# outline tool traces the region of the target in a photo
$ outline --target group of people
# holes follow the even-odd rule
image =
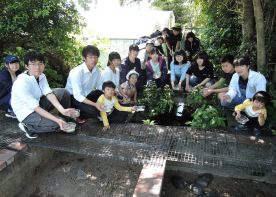
[[[239,57],[235,59],[232,55],[226,55],[221,58],[222,76],[216,83],[213,72],[213,65],[209,60],[208,54],[204,51],[199,51],[199,41],[191,31],[187,34],[184,50],[178,48],[182,35],[178,36],[182,30],[175,26],[170,34],[166,28],[162,31],[163,37],[157,37],[157,41],[167,41],[169,68],[160,52],[160,48],[155,47],[155,40],[147,40],[145,48],[141,49],[135,44],[129,46],[129,56],[122,60],[119,53],[113,51],[109,54],[107,66],[101,75],[97,64],[100,53],[97,47],[90,45],[84,47],[82,51],[83,63],[70,71],[65,88],[51,89],[43,72],[45,67],[45,59],[43,54],[39,52],[28,52],[24,57],[24,63],[26,70],[21,74],[19,70],[19,59],[13,55],[8,55],[5,59],[5,66],[0,72],[0,84],[2,88],[0,92],[0,109],[5,111],[7,117],[13,117],[18,119],[20,129],[30,138],[37,138],[37,133],[46,132],[65,131],[66,122],[70,121],[70,114],[80,110],[80,116],[75,119],[79,124],[84,123],[86,119],[98,117],[104,124],[103,130],[110,129],[110,123],[124,123],[129,112],[137,110],[137,95],[141,93],[146,85],[151,85],[154,81],[157,86],[163,88],[166,83],[170,84],[173,91],[183,87],[183,93],[193,91],[199,87],[204,86],[201,92],[204,97],[217,92],[222,105],[229,108],[235,108],[236,118],[240,118],[242,109],[249,116],[250,122],[255,124],[254,135],[260,135],[267,116],[265,106],[269,101],[269,96],[266,92],[266,80],[264,76],[250,69],[249,57]],[[55,108],[59,111],[59,116],[48,113]],[[247,125],[239,125],[236,130],[247,130]],[[103,111],[103,106],[111,106],[111,110],[107,112]],[[129,104],[124,101],[131,99]],[[170,56],[175,58],[170,62]],[[171,72],[168,76],[168,67]],[[226,82],[230,83],[229,87]]]

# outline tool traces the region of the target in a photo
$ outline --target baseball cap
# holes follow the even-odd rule
[[[133,44],[129,46],[129,51],[134,50],[135,51],[139,51],[139,49],[138,45]]]
[[[154,45],[154,41],[150,39],[146,42],[146,45],[150,44]]]
[[[130,75],[132,74],[136,74],[139,78],[139,73],[137,72],[133,69],[134,70],[130,70],[126,76],[127,81],[128,80]]]
[[[10,55],[6,56],[4,61],[5,63],[9,63],[13,61],[18,61],[19,62],[21,61],[17,58],[18,57],[13,55]]]

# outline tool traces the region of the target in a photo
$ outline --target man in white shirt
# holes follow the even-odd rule
[[[53,132],[61,130],[65,131],[65,127],[66,123],[65,120],[69,120],[70,113],[76,112],[74,109],[70,108],[70,93],[65,89],[60,88],[54,91],[51,90],[48,84],[46,77],[43,73],[45,66],[45,60],[43,55],[39,52],[32,51],[27,53],[24,57],[24,61],[27,71],[18,76],[18,79],[14,83],[12,89],[12,95],[11,104],[15,114],[17,118],[20,122],[19,125],[20,129],[24,132],[28,138],[35,138],[37,137],[36,133],[47,132]],[[48,112],[55,108],[60,112],[61,117],[53,115]]]
[[[98,116],[100,111],[102,111],[100,103],[96,103],[98,99],[103,93],[102,91],[101,76],[99,68],[97,67],[98,59],[100,55],[98,48],[92,45],[87,45],[89,46],[84,47],[82,51],[82,55],[83,57],[84,63],[72,69],[69,74],[67,81],[66,88],[70,92],[72,101],[71,103],[73,108],[80,109],[80,116],[75,120],[79,123],[84,123],[86,118],[94,118]],[[94,90],[96,86],[98,90]]]
[[[145,48],[140,50],[137,57],[138,58],[140,59],[141,67],[141,71],[143,79],[143,85],[146,85],[147,83],[146,65],[147,61],[151,58],[149,58],[149,54],[151,49],[154,45],[154,41],[152,40],[148,40],[146,44],[146,47]]]

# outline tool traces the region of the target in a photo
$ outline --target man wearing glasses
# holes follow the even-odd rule
[[[103,104],[97,103],[98,98],[103,94],[102,90],[101,77],[99,67],[97,67],[98,59],[100,55],[99,49],[91,44],[87,46],[82,49],[82,54],[84,62],[80,65],[72,69],[70,72],[67,80],[66,89],[68,89],[71,95],[72,105],[75,109],[80,109],[80,116],[75,120],[79,123],[84,123],[86,118],[94,118],[98,116],[100,111],[102,111],[101,106]],[[96,86],[97,90],[94,90]]]
[[[19,75],[12,88],[12,95],[11,104],[15,114],[17,118],[20,122],[19,127],[25,134],[29,138],[37,138],[37,133],[48,132],[53,132],[61,130],[65,131],[65,127],[66,123],[65,120],[69,120],[70,113],[76,112],[74,109],[70,108],[70,93],[65,89],[60,88],[52,91],[49,86],[46,77],[43,73],[45,66],[45,61],[44,57],[42,53],[32,51],[27,53],[24,57],[24,63],[27,70],[23,74]],[[53,110],[55,108],[60,112],[60,116],[56,116],[49,113],[49,111]]]

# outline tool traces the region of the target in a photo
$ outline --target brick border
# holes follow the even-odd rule
[[[21,153],[17,153],[17,152],[5,149],[4,149],[0,151],[0,171],[1,171],[6,167],[11,164],[14,160],[15,155]],[[19,142],[14,142],[10,144],[7,146],[18,150],[26,151],[29,148],[27,144],[22,144]],[[22,138],[18,138],[18,141],[22,140],[20,139]]]
[[[163,166],[158,168],[156,168],[144,165],[139,178],[134,192],[133,197],[159,197],[162,190],[163,180],[165,173],[166,165],[166,161],[164,161]]]

